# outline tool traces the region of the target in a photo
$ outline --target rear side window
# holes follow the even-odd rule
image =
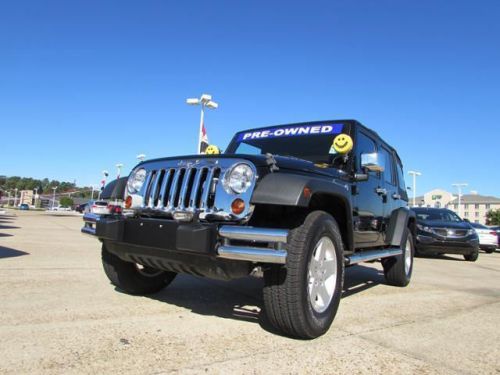
[[[382,147],[381,146],[380,153],[380,161],[384,169],[384,173],[383,171],[385,181],[390,184],[395,185],[395,181],[393,169],[393,159],[392,155],[386,148]]]
[[[406,189],[403,171],[401,165],[398,163],[396,163],[396,167],[398,179],[398,185],[400,190],[402,191],[406,191]]]

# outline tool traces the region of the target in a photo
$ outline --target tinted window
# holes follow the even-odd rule
[[[420,209],[417,208],[413,209],[416,214],[417,218],[421,220],[434,221],[446,221],[461,222],[460,217],[451,211],[443,209],[441,210]]]
[[[398,179],[398,183],[399,187],[401,190],[406,192],[406,188],[405,184],[404,175],[401,165],[398,163],[397,162],[396,167]]]
[[[380,150],[380,152],[379,156],[380,162],[384,170],[384,173],[383,171],[385,181],[393,185],[395,185],[395,180],[393,170],[392,154],[386,149],[383,146]]]

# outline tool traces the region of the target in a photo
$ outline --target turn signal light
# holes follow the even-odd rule
[[[132,196],[128,196],[125,201],[125,208],[129,209],[132,205]]]
[[[245,207],[245,203],[242,199],[238,198],[232,201],[231,208],[232,212],[237,215],[241,214],[244,211]]]

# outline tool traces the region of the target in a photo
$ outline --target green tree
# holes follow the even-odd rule
[[[495,209],[497,210],[491,210],[487,212],[486,219],[486,224],[489,225],[500,225],[500,209]]]
[[[74,203],[73,199],[69,197],[63,196],[65,197],[61,197],[59,201],[61,206],[63,206],[72,207]]]

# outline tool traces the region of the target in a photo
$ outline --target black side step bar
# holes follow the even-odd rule
[[[345,257],[345,265],[351,265],[363,262],[400,255],[404,252],[399,248],[392,248],[390,249],[373,250],[361,251],[357,252],[351,255]]]

